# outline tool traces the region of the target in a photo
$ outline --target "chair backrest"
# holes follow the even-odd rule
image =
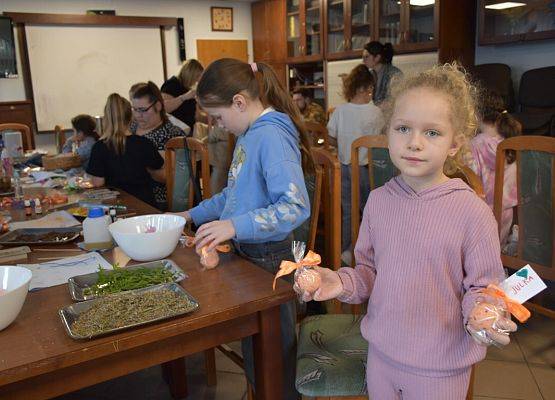
[[[191,154],[192,164],[192,173],[195,178],[199,178],[202,182],[201,191],[203,200],[211,197],[210,182],[210,170],[208,149],[206,143],[196,138],[190,137],[186,138],[187,145]],[[194,197],[194,185],[192,182],[189,195],[191,200],[191,205]],[[200,177],[197,169],[197,160],[200,160],[201,166]]]
[[[326,117],[327,121],[329,121],[331,116],[333,113],[335,109],[335,107],[331,107],[329,108],[328,108]]]
[[[315,122],[309,121],[304,121],[304,125],[307,132],[312,139],[312,144],[315,146],[321,146],[327,149],[329,145],[328,132],[327,127],[321,124]]]
[[[322,190],[321,188],[324,220],[324,246],[325,250],[324,259],[327,265],[331,266],[335,271],[341,267],[341,169],[337,156],[322,148],[311,148],[312,154],[315,164],[322,170]],[[311,227],[311,232],[314,227],[314,237],[316,232],[316,226]]]
[[[510,112],[514,111],[514,105],[515,101],[513,80],[511,74],[511,69],[508,65],[499,63],[492,63],[490,64],[485,64],[477,65],[471,68],[472,75],[483,87],[492,91],[500,95],[505,100],[505,105]]]
[[[471,189],[473,189],[478,196],[483,199],[485,196],[482,182],[479,176],[470,168],[466,166],[462,166],[454,173],[449,175],[449,178],[459,178],[463,180]]]
[[[0,133],[4,131],[12,130],[21,132],[23,145],[24,150],[30,150],[34,149],[32,133],[30,127],[26,125],[18,123],[5,123],[0,125]]]
[[[56,142],[57,153],[62,153],[62,151],[64,144],[66,140],[64,131],[62,126],[58,125],[54,127]]]
[[[356,243],[361,220],[360,211],[360,201],[359,170],[358,165],[360,149],[368,149],[368,160],[370,191],[382,186],[399,173],[389,156],[388,143],[387,135],[372,135],[358,138],[352,143],[351,152],[351,221],[352,232],[351,233],[352,243]],[[453,178],[460,178],[474,190],[479,197],[484,198],[484,193],[482,183],[479,177],[468,167],[464,166],[448,177]]]
[[[552,296],[547,302],[537,305],[536,310],[555,318],[555,298],[553,289],[555,285],[555,172],[555,138],[539,136],[520,136],[503,140],[497,148],[494,198],[494,214],[500,227],[503,207],[503,188],[506,153],[511,150],[516,152],[516,163],[518,239],[516,255],[501,254],[504,266],[517,270],[529,263],[541,278],[547,281],[548,289],[543,296]],[[551,308],[547,308],[546,303],[551,303]]]
[[[389,157],[388,140],[386,135],[367,135],[359,138],[353,141],[351,148],[351,243],[356,243],[357,238],[360,225],[360,210],[359,163],[359,149],[367,149],[368,157],[370,191],[383,185],[399,173]]]
[[[538,111],[546,109],[555,113],[555,66],[550,66],[526,71],[521,78],[519,88],[519,102],[523,111]]]
[[[193,203],[190,195],[192,178],[191,168],[192,169],[189,151],[186,144],[185,137],[174,137],[167,142],[165,148],[165,165],[166,184],[168,207],[168,211],[183,211],[192,207]]]
[[[230,132],[228,136],[228,146],[229,158],[230,162],[232,162],[236,143],[237,139],[236,135]]]

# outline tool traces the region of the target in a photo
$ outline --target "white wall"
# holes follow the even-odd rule
[[[476,45],[475,60],[475,65],[490,63],[504,63],[511,67],[512,76],[515,87],[515,93],[518,93],[520,78],[525,71],[532,69],[555,65],[555,39],[548,40],[497,45],[482,46]]]
[[[115,9],[117,15],[125,15],[159,17],[180,17],[184,19],[185,37],[187,58],[195,58],[197,54],[196,39],[235,39],[248,40],[249,59],[252,59],[252,37],[251,6],[250,2],[242,1],[173,0],[45,0],[0,0],[0,12],[10,11],[19,12],[83,14],[89,9]],[[211,32],[210,11],[210,6],[218,6],[233,7],[233,17],[234,23],[233,32]],[[0,101],[13,101],[25,99],[23,80],[21,76],[21,63],[18,58],[18,71],[21,77],[14,79],[0,79]],[[166,31],[166,47],[169,75],[177,73],[181,63],[179,56],[177,34],[175,29]]]

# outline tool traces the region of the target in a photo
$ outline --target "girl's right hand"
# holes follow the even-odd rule
[[[320,285],[314,292],[302,291],[297,282],[297,276],[295,279],[294,290],[301,295],[303,301],[307,302],[311,300],[322,301],[333,299],[339,296],[343,291],[343,285],[338,273],[328,268],[324,268],[316,266],[312,268],[317,272],[320,277]]]

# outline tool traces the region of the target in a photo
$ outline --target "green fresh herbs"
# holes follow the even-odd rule
[[[99,265],[98,279],[97,283],[83,291],[85,296],[99,296],[142,288],[158,284],[174,282],[175,278],[173,273],[162,266],[154,268],[146,268],[142,267],[136,268],[122,268],[115,264],[113,270],[104,270]]]
[[[99,300],[86,311],[81,314],[71,326],[72,331],[77,335],[84,337],[92,337],[119,328],[144,323],[185,313],[191,311],[195,308],[195,304],[187,298],[167,289],[162,289],[141,293],[124,293],[105,297]]]

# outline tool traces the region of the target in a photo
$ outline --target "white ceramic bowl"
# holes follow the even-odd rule
[[[14,321],[19,313],[23,305],[27,295],[32,274],[30,270],[26,268],[14,266],[0,266],[0,330],[4,329]]]
[[[159,214],[157,215],[148,215],[129,218],[125,219],[121,219],[109,225],[109,230],[113,238],[121,249],[130,257],[134,260],[141,261],[150,261],[162,259],[170,255],[175,249],[181,235],[186,222],[184,218],[180,216],[169,214]]]

